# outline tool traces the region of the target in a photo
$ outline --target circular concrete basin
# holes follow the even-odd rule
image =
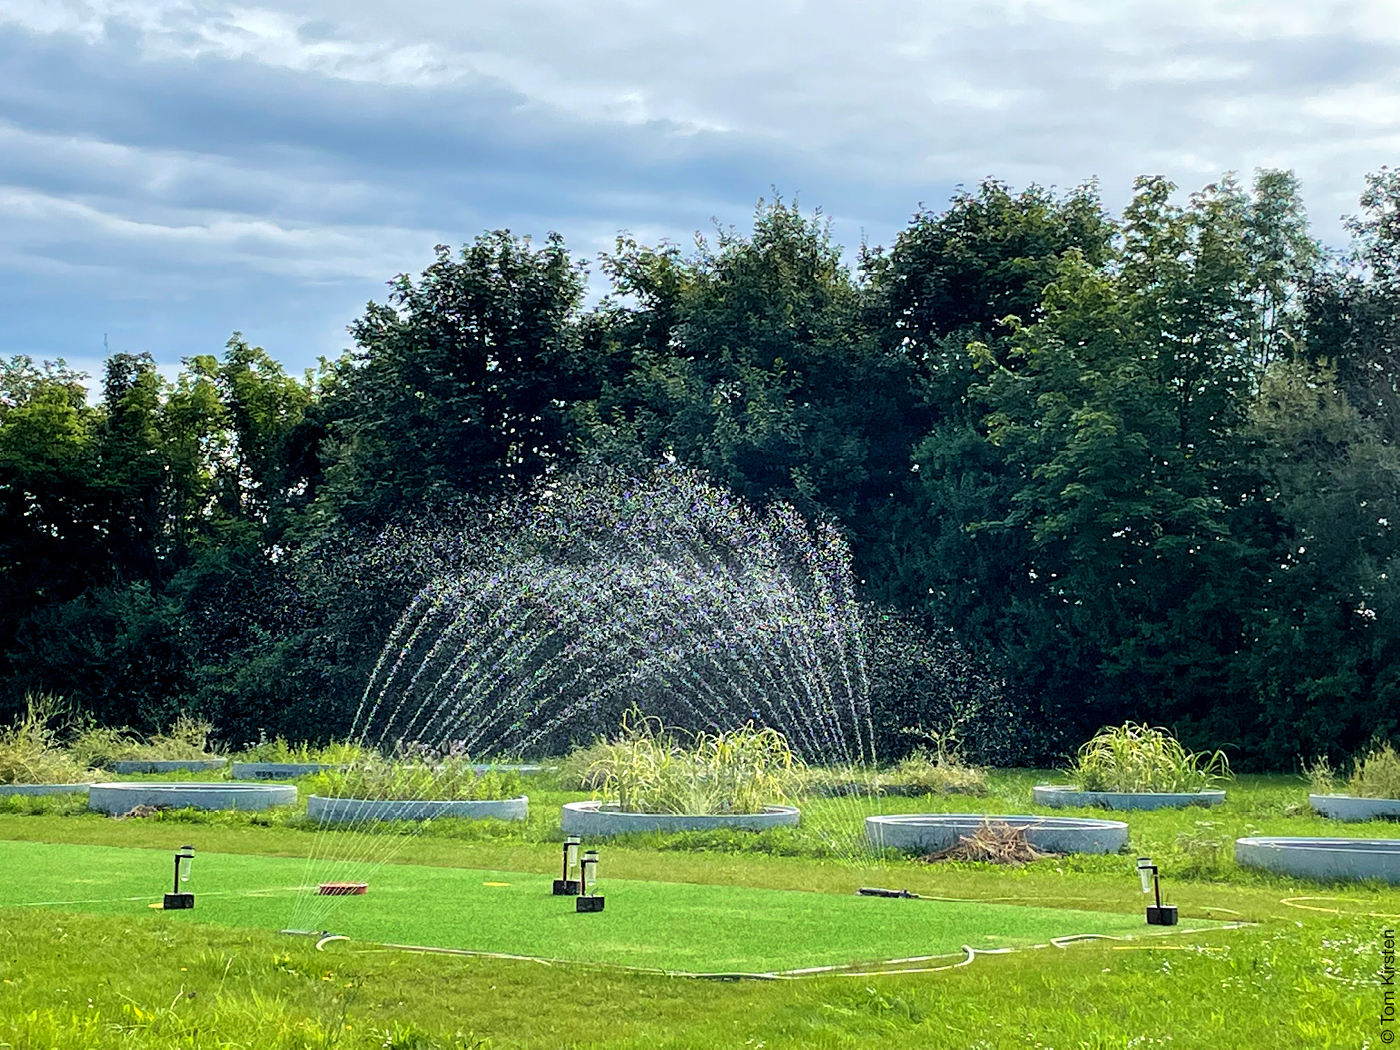
[[[0,785],[0,796],[15,795],[36,796],[58,794],[74,794],[87,792],[92,785],[88,783],[76,783],[74,784],[14,784]]]
[[[1167,808],[1181,808],[1194,805],[1203,806],[1220,805],[1225,799],[1225,790],[1206,790],[1184,793],[1081,791],[1071,786],[1049,785],[1038,785],[1033,788],[1033,800],[1038,804],[1056,808],[1077,807],[1094,807],[1118,810],[1153,810]]]
[[[192,808],[206,810],[263,810],[276,805],[293,804],[297,799],[297,789],[291,785],[177,782],[133,782],[123,783],[93,784],[89,791],[89,809],[116,815],[124,814],[141,805],[163,808]]]
[[[313,795],[308,798],[308,816],[314,820],[329,822],[424,820],[446,817],[477,819],[489,818],[520,821],[528,820],[528,796],[499,800],[373,800],[346,798],[330,798]]]
[[[561,823],[563,833],[585,836],[603,837],[646,832],[672,832],[738,828],[758,831],[780,826],[796,826],[800,821],[800,811],[795,807],[780,805],[767,805],[761,813],[700,815],[690,814],[657,814],[624,812],[611,805],[598,801],[567,802],[562,808]]]
[[[1116,853],[1127,845],[1129,827],[1124,822],[1092,819],[1019,815],[949,814],[897,814],[866,817],[865,825],[867,841],[876,848],[890,848],[927,853],[949,848],[987,823],[1005,823],[1024,832],[1027,842],[1041,851],[1060,853]]]
[[[113,772],[123,774],[140,774],[145,773],[154,774],[174,772],[208,772],[224,768],[225,764],[224,759],[208,759],[204,760],[122,760],[110,762],[110,767]]]
[[[328,770],[345,768],[341,765],[320,763],[260,762],[232,762],[232,777],[236,780],[288,779],[311,775]]]
[[[1304,837],[1249,837],[1236,840],[1235,859],[1241,866],[1259,868],[1277,873],[1325,881],[1352,881],[1377,880],[1400,885],[1400,839],[1363,839]]]
[[[1345,822],[1362,822],[1375,819],[1400,819],[1400,800],[1325,794],[1309,794],[1309,802],[1314,810],[1325,817]]]

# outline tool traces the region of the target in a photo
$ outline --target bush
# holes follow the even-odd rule
[[[521,794],[522,781],[516,772],[493,770],[478,774],[466,756],[450,757],[437,763],[425,757],[389,762],[375,756],[358,762],[345,769],[322,771],[310,779],[310,792],[324,797],[381,800],[493,800],[515,798]]]
[[[0,784],[42,784],[83,782],[92,779],[92,773],[87,764],[77,761],[58,746],[58,733],[53,724],[60,715],[61,703],[56,697],[27,695],[26,711],[12,724],[0,730]]]
[[[703,731],[695,733],[689,746],[685,746],[657,720],[643,717],[635,709],[624,716],[620,736],[611,743],[592,745],[598,756],[589,767],[585,777],[599,784],[598,792],[617,803],[624,812],[668,813],[701,815],[761,812],[765,805],[783,800],[794,783],[795,760],[784,736],[774,729],[757,727],[751,722],[735,730],[712,735]]]
[[[1069,778],[1079,790],[1122,792],[1195,792],[1229,779],[1231,775],[1226,757],[1218,750],[1212,754],[1188,753],[1168,730],[1130,722],[1118,727],[1106,727],[1080,748],[1075,764],[1069,771]]]

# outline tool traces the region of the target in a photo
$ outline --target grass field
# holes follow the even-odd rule
[[[463,942],[482,932],[476,915],[524,917],[514,941],[547,945],[521,954],[604,961],[673,939],[670,958],[692,951],[696,969],[729,969],[724,919],[808,907],[812,924],[751,933],[748,961],[768,969],[814,958],[807,942],[832,945],[832,957],[846,963],[870,950],[843,938],[873,914],[891,921],[874,939],[882,944],[1044,939],[1048,932],[1083,931],[1085,917],[1145,934],[1131,856],[1045,859],[1020,869],[833,856],[820,829],[822,800],[801,803],[816,825],[783,834],[649,837],[603,847],[606,913],[578,917],[542,892],[557,860],[561,794],[544,781],[531,785],[532,817],[523,827],[445,821],[428,829],[371,879],[370,895],[339,902],[326,925],[356,938],[317,951],[309,941],[268,931],[285,923],[312,844],[326,845],[294,811],[260,815],[171,813],[120,822],[88,814],[64,800],[0,805],[0,876],[11,901],[89,900],[99,903],[0,908],[0,1048],[217,1047],[275,1048],[682,1047],[1081,1048],[1384,1047],[1380,969],[1384,932],[1400,924],[1400,889],[1381,886],[1322,886],[1239,869],[1229,855],[1233,837],[1247,833],[1393,835],[1394,825],[1332,826],[1306,811],[1306,787],[1294,778],[1241,778],[1220,810],[1129,814],[1133,851],[1151,852],[1163,865],[1167,895],[1191,926],[1206,918],[1248,921],[1251,926],[977,956],[970,965],[935,972],[821,977],[794,981],[708,982],[590,966],[386,951],[374,943],[402,929],[417,943]],[[1044,773],[998,773],[990,799],[885,799],[883,809],[1033,812],[1028,787]],[[167,887],[171,848],[196,843],[194,913],[159,913],[144,906]],[[863,883],[976,900],[963,911],[936,901],[858,900],[850,892]],[[654,929],[647,910],[689,915],[690,929]],[[566,948],[569,924],[585,931],[584,948]],[[246,891],[280,886],[287,897],[250,898]],[[426,885],[446,888],[434,903],[416,892]],[[92,880],[98,855],[114,857],[97,882]],[[849,819],[850,808],[830,807],[831,819]],[[908,929],[910,915],[929,920],[923,929]]]
[[[688,972],[763,972],[955,953],[965,944],[980,949],[1025,945],[1078,934],[1143,934],[1139,917],[1120,913],[982,903],[883,899],[836,894],[615,879],[606,884],[607,909],[601,914],[576,914],[573,899],[552,897],[549,875],[394,864],[378,869],[365,896],[317,898],[297,888],[307,865],[296,859],[209,853],[197,858],[197,910],[151,914],[148,906],[169,886],[170,853],[115,847],[0,842],[0,874],[7,903],[67,908],[166,924],[172,930],[194,921],[267,930],[307,922],[363,942],[388,942]]]

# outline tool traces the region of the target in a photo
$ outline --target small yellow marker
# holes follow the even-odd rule
[[[485,881],[482,885],[493,887],[509,887],[511,884],[504,882]]]

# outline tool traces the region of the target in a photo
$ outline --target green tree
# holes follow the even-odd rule
[[[394,280],[388,303],[371,303],[352,329],[358,350],[341,362],[328,390],[335,451],[318,507],[333,519],[382,522],[422,503],[518,487],[560,464],[571,454],[567,409],[593,381],[578,357],[579,341],[575,323],[583,288],[581,268],[570,260],[561,238],[554,235],[539,249],[503,230],[480,236],[454,259],[446,246],[437,246],[437,260],[416,280],[404,274]]]

